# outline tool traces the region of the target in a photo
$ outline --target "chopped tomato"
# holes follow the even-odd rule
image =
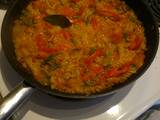
[[[48,53],[47,53],[43,51],[39,51],[38,56],[38,58],[43,59],[48,57]]]
[[[36,44],[38,48],[38,58],[42,58],[42,59],[47,57],[48,56],[47,47],[46,49],[47,44],[45,42],[44,38],[42,34],[38,34],[35,38]]]
[[[142,41],[142,39],[138,36],[136,36],[136,37],[131,43],[129,47],[130,50],[136,50],[140,48]]]
[[[38,34],[35,38],[36,44],[39,50],[43,51],[46,46],[45,39],[44,41],[44,36],[42,34]]]
[[[37,47],[38,47],[38,50],[42,52],[42,51],[48,53],[52,53],[52,49],[47,47],[47,44],[43,35],[42,34],[38,34],[35,38]]]
[[[104,71],[103,66],[93,66],[93,64],[90,68],[90,69],[92,73],[93,76],[94,74],[94,76],[103,72]]]
[[[131,62],[127,63],[121,67],[119,68],[120,72],[120,74],[123,74],[128,72],[130,68],[131,63],[129,63]]]
[[[89,80],[92,78],[88,75],[84,75],[82,77],[81,75],[81,79],[84,81]]]
[[[60,12],[62,15],[69,16],[75,16],[77,14],[75,10],[73,8],[65,6],[66,7],[62,7],[60,10]]]
[[[108,70],[106,75],[108,76],[106,77],[110,77],[119,76],[119,72],[117,68],[113,68],[109,70]]]
[[[103,51],[101,49],[97,49],[96,51],[85,60],[85,64],[88,66],[89,64],[90,66],[92,62],[98,57],[102,56],[103,55]]]
[[[85,69],[81,69],[80,72],[80,74],[81,80],[86,81],[86,80],[90,80],[91,78],[91,76],[87,73],[86,73]]]
[[[128,72],[130,68],[130,64],[126,64],[121,67],[119,68],[113,68],[107,71],[106,73],[106,77],[116,77]]]
[[[123,35],[121,30],[115,30],[117,31],[112,31],[114,32],[110,33],[109,37],[110,35],[111,41],[113,44],[117,44],[121,42],[123,39]]]

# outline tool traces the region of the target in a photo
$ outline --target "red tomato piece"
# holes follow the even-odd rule
[[[38,56],[39,59],[43,59],[48,57],[48,53],[47,53],[43,51],[39,51]]]
[[[142,41],[142,39],[138,36],[137,35],[133,42],[132,41],[129,47],[130,50],[136,50],[140,48]]]
[[[119,30],[115,31],[114,30],[111,34],[110,32],[111,41],[113,44],[117,44],[121,42],[123,38],[123,35],[121,31]]]
[[[113,69],[108,70],[106,74],[107,77],[112,77],[120,75],[119,74],[119,72],[117,68],[111,68]]]
[[[103,66],[91,66],[90,69],[92,73],[93,77],[94,76],[103,72],[104,70]]]
[[[94,53],[85,60],[85,64],[88,66],[91,65],[92,62],[98,57],[99,57],[103,55],[103,51],[101,49],[97,49]]]
[[[119,68],[113,68],[107,71],[106,73],[106,77],[115,77],[119,76],[128,72],[130,68],[130,63],[128,63]]]
[[[38,36],[37,34],[35,38],[36,44],[39,50],[43,51],[46,46],[46,44],[44,38],[42,34],[38,34]]]

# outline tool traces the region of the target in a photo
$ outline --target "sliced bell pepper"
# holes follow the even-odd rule
[[[103,55],[103,51],[101,49],[97,49],[94,53],[89,56],[84,62],[87,66],[91,65],[92,62],[98,57],[102,56]]]
[[[110,77],[116,77],[126,73],[129,71],[130,67],[131,64],[126,64],[124,65],[119,68],[112,68],[105,73],[107,74],[105,74],[107,78]]]

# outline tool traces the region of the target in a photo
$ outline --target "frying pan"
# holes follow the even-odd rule
[[[57,90],[52,90],[48,87],[45,87],[36,82],[36,81],[32,75],[23,68],[21,64],[17,61],[15,53],[14,46],[12,40],[12,28],[14,20],[19,16],[21,12],[25,7],[31,0],[15,0],[9,7],[3,21],[1,33],[2,45],[5,55],[11,65],[19,75],[23,77],[24,79],[15,89],[6,96],[0,106],[0,120],[5,120],[9,118],[9,117],[17,107],[24,102],[35,90],[38,90],[46,93],[53,96],[57,96],[65,98],[78,99],[86,99],[100,97],[108,95],[115,93],[120,89],[128,84],[129,84],[136,80],[148,69],[152,62],[156,54],[158,48],[159,38],[158,25],[157,25],[149,7],[142,1],[140,0],[125,0],[126,4],[133,9],[136,14],[138,18],[142,23],[145,29],[145,34],[147,42],[147,50],[145,53],[146,57],[145,58],[144,65],[134,74],[128,78],[127,82],[115,86],[109,91],[103,91],[103,92],[86,96],[77,94],[68,94],[56,91]]]

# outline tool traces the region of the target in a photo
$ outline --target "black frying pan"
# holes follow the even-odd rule
[[[3,102],[0,107],[0,120],[6,120],[20,103],[27,99],[26,98],[30,96],[35,89],[39,90],[48,94],[55,96],[66,97],[64,98],[81,99],[94,98],[109,95],[115,93],[121,88],[134,81],[140,77],[148,68],[151,64],[156,54],[156,52],[158,48],[159,38],[158,25],[157,25],[153,16],[150,9],[147,6],[147,5],[140,0],[125,0],[128,5],[133,9],[141,22],[142,22],[145,29],[145,33],[147,40],[147,46],[148,50],[145,52],[146,56],[144,64],[137,72],[137,73],[128,78],[127,82],[118,85],[114,87],[109,91],[105,91],[100,93],[94,94],[87,96],[76,94],[67,94],[52,90],[48,87],[45,87],[36,82],[31,74],[26,71],[17,60],[16,57],[14,50],[14,46],[13,46],[11,33],[12,29],[13,22],[20,14],[23,8],[28,4],[30,0],[15,0],[8,10],[3,21],[1,34],[2,42],[2,46],[5,54],[9,62],[12,66],[17,72],[20,75],[24,78],[24,81],[18,85],[16,89],[12,91],[9,95],[6,96],[4,101]]]

